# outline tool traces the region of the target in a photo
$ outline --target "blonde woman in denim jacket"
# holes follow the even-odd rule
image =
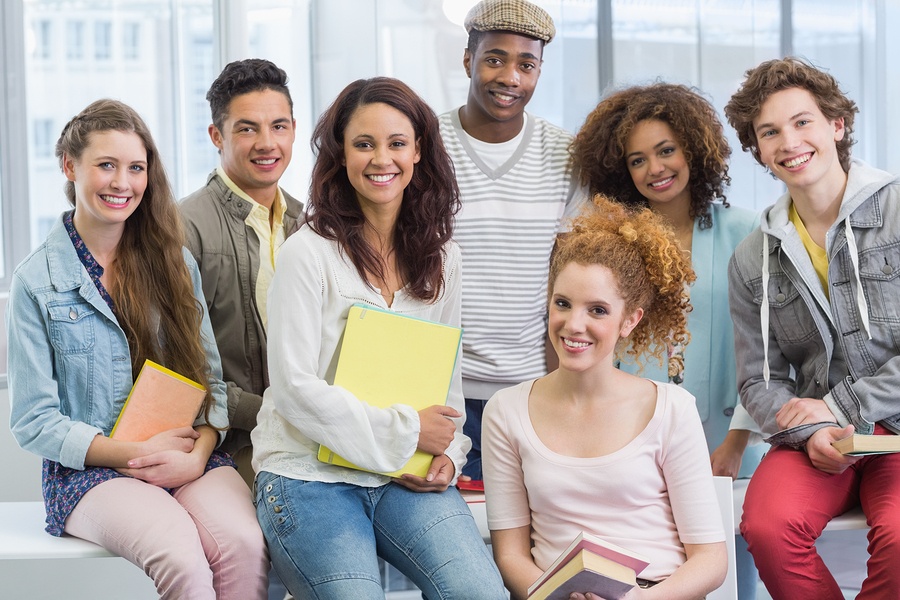
[[[22,447],[44,457],[42,482],[49,534],[61,536],[64,532],[96,543],[130,560],[151,576],[162,598],[265,598],[268,560],[249,494],[228,455],[213,451],[224,435],[227,413],[219,357],[204,306],[197,265],[182,246],[183,234],[174,201],[153,140],[143,121],[132,109],[116,101],[100,100],[88,106],[67,124],[57,144],[57,155],[67,179],[66,195],[76,209],[63,214],[46,241],[16,268],[11,286],[7,317],[12,432]],[[208,394],[193,426],[163,432],[144,442],[122,442],[108,437],[144,359],[151,359],[205,384]]]
[[[842,93],[833,77],[797,59],[770,60],[751,70],[724,110],[745,148],[787,186],[787,193],[762,214],[761,227],[737,247],[729,271],[730,301],[735,330],[738,383],[742,402],[775,446],[762,461],[748,486],[741,527],[764,583],[774,599],[840,600],[845,596],[815,550],[815,541],[832,518],[860,504],[870,525],[868,573],[857,599],[896,598],[900,585],[900,454],[854,457],[841,455],[831,444],[852,434],[896,435],[900,430],[900,312],[900,179],[850,158],[856,104]]]

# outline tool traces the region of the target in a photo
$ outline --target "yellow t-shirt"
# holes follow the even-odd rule
[[[828,261],[827,251],[816,243],[811,237],[797,212],[792,202],[789,208],[789,218],[791,222],[797,230],[800,238],[810,258],[826,297],[829,297],[829,291],[827,283]]]
[[[260,263],[254,291],[260,316],[264,327],[267,327],[267,295],[274,273],[276,256],[285,240],[283,223],[286,206],[281,189],[276,187],[276,195],[273,205],[274,214],[271,227],[269,217],[271,211],[254,200],[234,183],[227,175],[220,165],[216,171],[225,183],[236,195],[249,202],[253,207],[245,220],[246,225],[250,227],[257,235],[260,244],[259,249]]]

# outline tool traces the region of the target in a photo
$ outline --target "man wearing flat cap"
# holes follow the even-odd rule
[[[471,82],[466,104],[439,117],[444,143],[454,162],[463,206],[456,218],[455,238],[463,252],[462,304],[463,346],[462,374],[467,413],[465,432],[474,442],[463,474],[481,480],[481,416],[485,402],[498,390],[547,373],[545,312],[548,260],[556,235],[568,218],[578,212],[588,196],[568,167],[571,134],[525,111],[540,76],[544,46],[555,36],[554,23],[545,10],[525,0],[483,0],[470,10],[464,22],[469,36],[462,63]]]

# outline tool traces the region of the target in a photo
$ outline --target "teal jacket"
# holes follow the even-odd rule
[[[740,405],[736,381],[736,366],[734,352],[734,334],[728,299],[728,264],[735,248],[752,231],[758,226],[758,218],[753,212],[735,207],[726,208],[716,203],[711,206],[712,228],[700,229],[696,219],[692,239],[691,259],[697,278],[690,290],[692,311],[688,316],[688,328],[692,338],[685,350],[684,362],[685,366],[683,387],[695,396],[697,405],[710,451],[719,446],[730,428],[759,431],[758,427],[746,411]],[[646,362],[641,375],[653,380],[668,382],[666,363],[660,366],[652,358]],[[742,472],[753,470],[761,457],[751,458],[751,454],[761,454],[763,447],[751,448],[745,456]],[[638,365],[622,362],[619,368],[637,375]]]

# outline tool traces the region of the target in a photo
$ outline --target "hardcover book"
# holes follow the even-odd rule
[[[872,435],[854,434],[846,438],[833,442],[832,446],[844,455],[851,455],[882,454],[900,452],[900,436],[896,435]]]
[[[163,431],[193,425],[208,391],[204,386],[150,360],[146,360],[135,382],[111,432],[110,438],[122,441],[144,441]]]
[[[646,557],[606,541],[586,532],[581,532],[550,566],[528,589],[528,600],[548,600],[567,599],[572,592],[585,593],[590,592],[611,600],[620,598],[636,585],[636,576],[645,569],[649,562]]]
[[[462,332],[461,328],[399,314],[365,305],[358,304],[350,308],[343,336],[333,383],[351,392],[359,399],[373,406],[387,408],[397,404],[405,404],[419,410],[435,405],[445,405],[456,363]],[[409,473],[424,477],[430,467],[433,456],[417,450],[409,462],[399,470],[382,474],[394,477]],[[317,453],[320,461],[345,467],[364,470],[322,445]]]

